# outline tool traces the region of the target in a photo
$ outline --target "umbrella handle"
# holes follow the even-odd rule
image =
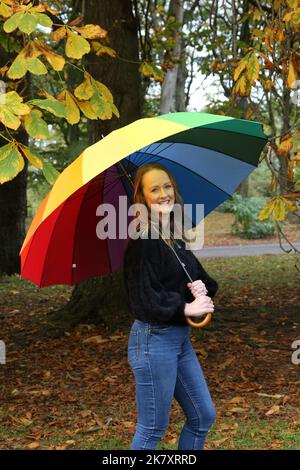
[[[204,319],[200,322],[194,322],[190,317],[186,317],[187,323],[188,323],[193,327],[197,328],[201,328],[205,326],[210,322],[212,317],[211,313],[207,313]]]

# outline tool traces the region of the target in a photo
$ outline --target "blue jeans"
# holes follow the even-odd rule
[[[130,446],[130,450],[156,449],[157,444],[163,436],[169,423],[169,415],[173,398],[175,398],[183,410],[186,420],[179,438],[178,449],[183,450],[203,450],[206,434],[216,418],[216,412],[199,362],[190,340],[190,334],[192,327],[188,325],[166,325],[149,323],[135,320],[131,328],[128,343],[128,362],[134,374],[136,383],[136,396],[138,416],[138,420],[135,434]]]

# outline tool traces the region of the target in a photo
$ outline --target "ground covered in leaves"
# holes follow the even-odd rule
[[[66,286],[53,286],[40,289],[28,281],[13,276],[0,278],[0,315],[1,339],[6,343],[6,364],[0,364],[1,389],[0,436],[0,449],[128,449],[135,431],[136,421],[135,383],[133,374],[127,361],[127,340],[132,320],[128,317],[128,323],[120,325],[115,321],[115,333],[109,333],[105,326],[82,324],[58,338],[46,338],[40,333],[49,320],[49,313],[64,304],[70,296],[71,288]],[[297,256],[283,254],[254,257],[222,258],[203,261],[203,266],[218,280],[220,288],[215,299],[215,311],[211,325],[200,331],[193,328],[191,339],[203,369],[217,410],[217,420],[208,435],[205,449],[300,449],[300,412],[299,408],[300,390],[300,366],[292,363],[292,343],[300,338],[300,295],[299,288],[300,274],[295,267]],[[184,414],[174,399],[168,429],[157,449],[176,449],[179,435],[184,422]]]

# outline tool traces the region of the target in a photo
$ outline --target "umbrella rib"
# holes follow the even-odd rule
[[[156,142],[158,144],[157,147],[152,150],[148,154],[147,150],[154,144],[150,144],[145,150],[141,151],[140,150],[128,156],[127,158],[131,161],[137,165],[140,165],[143,160],[144,155],[157,155],[163,151],[164,150],[170,147],[176,143],[173,142],[171,143],[158,152],[154,153],[159,147],[163,145],[163,143],[159,142],[158,143]],[[135,160],[134,157],[133,157],[137,152],[138,154]]]

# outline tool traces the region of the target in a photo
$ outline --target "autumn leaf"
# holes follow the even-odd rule
[[[9,92],[1,95],[0,98],[0,120],[3,124],[9,128],[14,130],[18,129],[21,123],[18,117],[20,115],[25,115],[29,113],[30,109],[28,105],[23,103],[23,99],[18,93],[14,91]]]
[[[34,31],[36,30],[38,23],[37,18],[29,13],[30,12],[25,12],[21,18],[20,23],[19,21],[18,27],[20,30],[26,34],[30,34]]]
[[[32,138],[41,139],[47,139],[50,137],[48,128],[47,124],[41,117],[42,113],[38,110],[32,110],[29,114],[25,116],[24,120],[25,128],[27,132]]]
[[[71,58],[77,59],[81,59],[84,55],[90,52],[90,45],[87,40],[80,36],[80,35],[73,32],[69,29],[67,29],[67,38],[65,50],[67,56]]]
[[[85,74],[85,78],[83,82],[75,88],[74,93],[76,97],[80,100],[89,100],[94,93],[95,91],[92,85],[90,77],[88,74]]]
[[[65,63],[65,58],[60,55],[55,53],[52,48],[51,48],[42,41],[37,39],[36,43],[36,47],[46,58],[46,59],[53,68],[53,69],[57,71],[61,71],[64,67]]]
[[[287,156],[292,148],[293,144],[292,137],[289,133],[288,135],[282,137],[281,140],[281,141],[277,149],[277,154],[280,155]]]
[[[37,23],[47,28],[51,28],[53,24],[53,23],[51,19],[48,15],[37,12],[33,12],[31,9],[31,12],[32,16],[36,19]]]
[[[241,73],[245,68],[246,70],[247,63],[247,59],[248,55],[247,55],[241,60],[240,60],[237,66],[234,71],[233,77],[234,81],[237,81]]]
[[[7,33],[9,33],[15,30],[19,25],[23,16],[24,16],[24,12],[22,11],[16,13],[6,20],[3,26],[4,31]]]
[[[82,27],[73,27],[74,30],[81,34],[84,38],[89,39],[95,39],[99,38],[102,39],[106,38],[107,34],[107,31],[102,28],[98,25],[92,24],[87,24]]]
[[[10,78],[14,80],[17,79],[21,78],[25,75],[27,71],[27,67],[25,58],[24,54],[24,50],[22,50],[17,56],[14,60],[12,64],[7,73],[8,78]]]
[[[275,204],[273,210],[273,216],[276,221],[281,221],[285,219],[286,215],[286,208],[283,200],[280,196],[275,198]]]
[[[17,174],[23,170],[24,166],[24,160],[20,152],[16,148],[15,144],[11,143],[8,151],[5,157],[0,160],[0,183],[2,184],[15,178]]]
[[[249,57],[247,61],[246,70],[246,75],[250,83],[253,85],[258,78],[259,74],[259,61],[254,51]]]
[[[291,212],[296,212],[297,210],[297,205],[295,201],[291,201],[285,197],[283,196],[282,195],[282,199],[288,208]]]
[[[66,36],[67,30],[66,26],[63,26],[57,29],[58,30],[52,31],[52,32],[50,36],[52,40],[57,41],[58,41],[62,39]]]
[[[275,205],[275,198],[271,198],[271,199],[266,205],[260,212],[258,216],[258,218],[261,222],[262,221],[269,218],[269,217],[273,211],[273,209]]]
[[[64,119],[67,115],[66,110],[64,104],[60,101],[52,97],[51,98],[43,99],[39,99],[29,100],[28,103],[29,104],[36,106],[49,112],[53,114],[58,117],[64,117]]]
[[[12,4],[10,0],[2,0],[0,4],[0,15],[6,18],[10,17],[12,14],[12,10],[11,6]]]
[[[27,70],[36,75],[44,75],[48,73],[48,71],[46,67],[40,59],[37,58],[39,57],[33,57],[26,60],[26,64]]]
[[[76,97],[74,97],[74,99],[77,105],[80,110],[84,115],[84,116],[88,118],[88,119],[97,120],[98,118],[91,105],[90,101],[86,100],[81,101],[81,100],[76,99]]]
[[[65,98],[66,112],[67,112],[66,117],[67,121],[72,125],[78,123],[80,120],[80,112],[75,100],[70,92],[66,90],[65,94]]]
[[[20,146],[22,151],[30,163],[34,166],[39,169],[41,169],[43,168],[43,164],[42,157],[39,156],[35,151],[31,150],[27,147],[24,145],[22,145]]]
[[[152,66],[148,63],[146,62],[144,62],[140,65],[139,70],[144,76],[149,77],[153,75],[153,70]]]
[[[102,45],[100,42],[96,41],[92,41],[91,43],[92,49],[96,54],[98,56],[106,54],[107,55],[111,57],[115,58],[117,54],[115,50],[110,47]]]
[[[289,89],[293,89],[295,87],[295,83],[297,79],[297,62],[295,54],[291,54],[290,59],[289,57],[288,73],[286,82]]]

